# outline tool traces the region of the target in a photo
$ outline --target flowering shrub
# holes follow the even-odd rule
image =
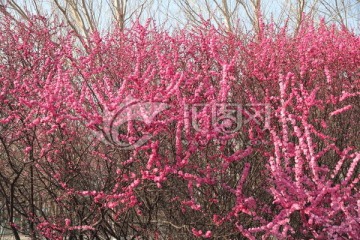
[[[116,29],[104,35],[94,33],[82,50],[73,40],[72,34],[58,24],[36,16],[30,23],[21,23],[5,17],[0,26],[0,117],[1,165],[0,200],[3,222],[19,238],[19,233],[48,239],[133,238],[176,239],[206,238],[249,239],[269,238],[284,239],[356,239],[360,234],[359,162],[360,158],[357,120],[359,115],[360,76],[360,38],[346,29],[304,21],[296,34],[286,29],[263,24],[257,35],[237,35],[221,32],[209,25],[173,33],[162,32],[153,27],[136,23],[123,31]]]

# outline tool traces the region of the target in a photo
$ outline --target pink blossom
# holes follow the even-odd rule
[[[330,116],[332,116],[340,114],[351,109],[352,107],[352,105],[348,105],[346,106],[341,108],[334,111],[330,113]]]

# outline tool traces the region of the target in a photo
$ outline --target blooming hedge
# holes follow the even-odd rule
[[[102,35],[95,33],[80,46],[73,34],[58,23],[34,16],[30,22],[22,23],[6,17],[0,24],[0,175],[0,225],[10,229],[16,238],[22,232],[35,238],[58,239],[189,239],[197,238],[228,239],[355,239],[360,235],[359,153],[360,79],[360,37],[347,29],[305,20],[295,34],[286,27],[277,28],[270,24],[262,24],[257,34],[231,34],[219,30],[206,23],[202,26],[170,33],[158,30],[150,20],[144,25],[137,23],[121,32],[119,28]]]

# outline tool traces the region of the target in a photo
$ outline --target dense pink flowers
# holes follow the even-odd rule
[[[151,26],[151,20],[144,25],[136,24],[123,31],[116,29],[105,34],[93,33],[82,49],[73,39],[73,34],[57,23],[34,17],[32,23],[21,23],[5,17],[0,26],[0,155],[1,173],[0,204],[6,224],[14,233],[23,231],[32,236],[59,239],[83,236],[104,238],[202,238],[295,239],[355,239],[360,235],[359,148],[360,38],[346,29],[304,21],[296,34],[286,28],[278,29],[265,23],[257,36],[224,33],[205,23],[203,27],[166,33]]]

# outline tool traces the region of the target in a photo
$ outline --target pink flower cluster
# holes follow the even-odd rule
[[[82,237],[105,239],[148,239],[189,239],[193,238],[252,239],[357,239],[360,234],[360,174],[359,110],[360,84],[360,37],[346,29],[305,20],[296,33],[285,27],[280,29],[271,24],[263,24],[257,35],[224,33],[206,23],[201,27],[167,33],[151,27],[151,20],[144,25],[137,23],[125,30],[115,29],[103,35],[96,32],[80,46],[74,35],[59,23],[36,17],[26,24],[4,16],[0,25],[0,209],[5,209],[0,217],[14,233],[22,231],[35,238],[58,239]],[[239,125],[238,131],[222,131]],[[239,118],[232,114],[240,108]],[[265,105],[269,111],[260,110]]]

